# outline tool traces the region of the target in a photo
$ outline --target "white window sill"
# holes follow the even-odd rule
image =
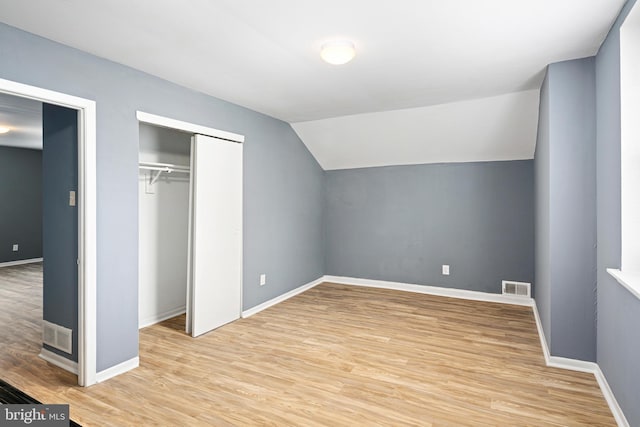
[[[624,272],[618,269],[608,268],[607,272],[612,276],[623,286],[633,294],[636,298],[640,299],[640,272],[628,273],[630,272]]]

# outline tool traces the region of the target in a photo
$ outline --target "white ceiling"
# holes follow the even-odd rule
[[[551,62],[594,55],[625,0],[398,0],[394,1],[340,0],[307,1],[293,0],[191,0],[185,3],[174,0],[111,0],[98,2],[81,0],[0,0],[0,20],[6,23],[292,123],[347,116],[357,120],[360,114],[405,109],[410,119],[413,108],[437,105],[465,100],[484,98],[539,88],[545,66]],[[354,40],[357,51],[356,59],[344,66],[332,66],[320,61],[319,48],[322,43],[337,36]],[[407,139],[388,143],[412,144],[438,140],[437,135],[429,135],[429,127],[421,127],[422,135],[408,135]],[[307,124],[304,141],[317,156],[336,157],[340,149],[324,141],[324,150],[337,151],[324,156],[308,138],[313,126]],[[362,140],[358,149],[364,157],[368,154],[367,142]],[[423,160],[430,158],[416,146],[412,151],[421,151]],[[481,122],[460,117],[461,122]],[[351,137],[364,139],[365,133]],[[411,159],[397,158],[404,164]],[[531,134],[524,138],[531,143]],[[352,162],[342,162],[344,168]]]
[[[33,100],[0,93],[0,126],[10,127],[10,131],[4,134],[0,134],[0,146],[6,146],[42,150],[42,103],[38,101]]]
[[[410,109],[371,113],[313,121],[294,123],[293,127],[325,170],[407,164],[532,159],[536,140],[539,96],[538,89],[493,97]]]

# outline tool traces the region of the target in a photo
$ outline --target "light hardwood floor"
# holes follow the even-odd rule
[[[185,336],[183,316],[140,330],[140,368],[87,389],[75,386],[75,377],[39,359],[40,328],[37,314],[41,289],[32,282],[39,279],[37,265],[0,269],[0,313],[3,348],[0,355],[1,378],[46,403],[70,403],[72,418],[85,426],[200,425],[225,426],[265,425],[336,426],[382,425],[451,426],[612,426],[616,424],[592,375],[545,367],[531,308],[325,283],[274,307],[195,339]]]

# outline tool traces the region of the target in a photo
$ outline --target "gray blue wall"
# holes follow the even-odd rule
[[[535,208],[535,285],[533,294],[538,308],[541,323],[547,344],[551,337],[551,280],[550,267],[551,259],[550,250],[551,244],[550,209],[550,130],[549,126],[550,114],[549,77],[545,76],[540,93],[540,102],[537,140],[535,152],[534,169],[535,192],[534,196]]]
[[[536,297],[545,329],[545,335],[552,355],[590,361],[596,361],[596,224],[595,61],[593,57],[548,65],[541,105],[542,116],[536,158],[536,202],[538,214],[537,245]]]
[[[55,324],[72,329],[72,352],[71,357],[74,361],[78,361],[78,268],[77,264],[78,250],[78,207],[69,205],[69,191],[78,191],[78,132],[77,111],[63,107],[44,103],[42,111],[43,149],[42,153],[43,203],[42,215],[43,227],[43,319]],[[46,348],[65,357],[70,356],[66,353],[45,345]]]
[[[618,283],[606,272],[606,268],[619,268],[621,257],[621,127],[620,100],[620,27],[636,0],[630,0],[625,6],[595,58],[595,64],[589,59],[551,65],[541,95],[541,116],[536,154],[536,215],[540,215],[548,202],[551,221],[549,229],[538,226],[536,230],[536,245],[545,246],[545,239],[550,239],[549,248],[558,247],[556,253],[536,250],[536,298],[539,305],[547,304],[546,292],[551,296],[549,305],[543,309],[550,311],[551,354],[593,360],[579,355],[577,351],[582,347],[586,349],[595,343],[597,360],[630,425],[640,425],[640,408],[637,403],[640,392],[640,370],[638,364],[640,345],[640,301]],[[590,229],[595,216],[597,246],[595,260],[591,248],[591,230],[582,241],[583,276],[583,309],[570,317],[566,316],[567,310],[579,308],[575,304],[568,306],[563,304],[572,291],[565,289],[567,277],[559,276],[561,280],[553,282],[554,274],[567,274],[566,268],[571,265],[572,255],[566,256],[567,242],[580,237],[574,234],[563,242],[556,239],[566,237],[564,227],[588,220]],[[597,294],[597,327],[588,336],[591,313],[592,298],[587,295],[590,291],[594,268],[596,268]],[[581,210],[575,209],[576,200],[571,200],[572,206],[567,206],[563,198],[571,188],[578,191],[577,196],[587,197]],[[574,339],[570,326],[581,327],[585,345],[575,341],[562,342],[562,338]],[[568,151],[559,157],[565,159],[561,167],[555,167],[553,158],[555,149]],[[553,216],[562,214],[559,209],[569,210],[559,227],[554,228]],[[581,151],[578,145],[581,140],[591,140],[591,134],[595,135],[595,149],[590,144]],[[546,273],[540,265],[548,260],[551,281],[543,283]],[[554,122],[563,123],[558,137],[555,133]],[[590,170],[594,167],[591,151],[595,151],[595,171]],[[565,320],[560,322],[556,313],[562,314]],[[544,187],[547,183],[551,190],[545,194]],[[568,173],[574,182],[566,183]],[[591,98],[595,99],[594,107],[590,108]],[[537,218],[537,224],[545,224],[541,218]],[[554,188],[558,197],[550,195]],[[592,204],[594,190],[596,203]],[[553,263],[559,264],[554,271]],[[540,199],[546,194],[548,200]],[[549,236],[540,235],[548,231]]]
[[[135,115],[138,110],[245,135],[244,158],[244,263],[243,304],[246,309],[317,278],[324,273],[322,219],[324,173],[288,124],[233,104],[196,92],[149,75],[5,25],[0,23],[0,78],[16,81],[95,100],[97,104],[97,231],[98,235],[97,286],[97,369],[103,370],[138,355],[138,189],[138,123]],[[268,274],[268,285],[259,288],[258,273]]]
[[[597,262],[598,292],[597,361],[632,427],[640,425],[640,369],[638,365],[640,354],[640,301],[620,285],[606,272],[606,268],[619,268],[621,257],[621,193],[620,180],[621,176],[620,155],[621,130],[620,99],[620,46],[619,27],[636,0],[629,0],[596,56],[597,116]]]
[[[533,282],[534,219],[533,214],[533,161],[508,161],[501,162],[415,165],[328,171],[326,183],[326,258],[327,274],[332,275],[458,288],[485,292],[500,293],[502,279]],[[450,264],[450,273],[448,277],[441,274],[441,264]]]
[[[324,256],[323,212],[324,206],[324,172],[300,140],[289,124],[264,117],[257,128],[247,126],[247,141],[244,148],[244,232],[243,307],[247,309],[325,275]],[[267,275],[267,285],[259,287],[259,276],[262,272]]]
[[[42,257],[42,151],[34,150],[0,146],[0,263]],[[18,252],[13,252],[12,247],[16,242],[19,246]]]

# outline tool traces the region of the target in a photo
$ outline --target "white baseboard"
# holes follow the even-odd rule
[[[594,374],[603,395],[619,427],[629,427],[629,424],[612,391],[602,371],[597,363],[555,356],[551,356],[547,342],[545,338],[537,307],[534,300],[533,310],[545,360],[547,366]]]
[[[96,373],[96,382],[98,383],[102,382],[136,368],[139,366],[139,357],[137,356],[105,370]]]
[[[595,374],[598,365],[594,362],[584,361],[576,359],[554,356],[550,356],[546,362],[547,366],[552,367],[565,369],[580,372],[591,373]]]
[[[78,366],[77,362],[75,362],[42,347],[39,357],[46,361],[63,369],[76,375],[78,375]]]
[[[5,267],[14,266],[33,263],[42,262],[44,258],[31,258],[33,259],[28,259],[12,261],[0,263],[0,268]]]
[[[588,373],[595,373],[598,368],[597,363],[556,356],[552,356],[549,349],[548,343],[545,337],[536,303],[534,302],[532,307],[541,344],[546,365],[550,367],[553,367]]]
[[[242,318],[247,318],[255,314],[290,298],[316,286],[321,283],[325,282],[325,275],[313,281],[292,290],[286,293],[251,308],[242,312]]]
[[[598,365],[596,365],[596,370],[594,374],[602,392],[608,404],[617,423],[619,427],[631,427],[627,420],[612,391],[608,383],[604,374]]]
[[[480,301],[501,303],[526,306],[533,306],[533,299],[526,297],[516,297],[508,295],[497,294],[451,288],[395,282],[335,276],[324,276],[321,281],[349,285],[362,286],[411,292],[448,297]]]
[[[144,319],[139,321],[139,329],[149,326],[177,316],[186,313],[186,306],[182,306],[175,309],[171,310],[152,316],[147,317]]]
[[[537,310],[537,305],[534,300],[532,307],[537,328],[539,337],[545,360],[546,365],[549,366],[550,360],[550,354],[548,345],[545,337],[543,328],[541,322],[538,309]]]

